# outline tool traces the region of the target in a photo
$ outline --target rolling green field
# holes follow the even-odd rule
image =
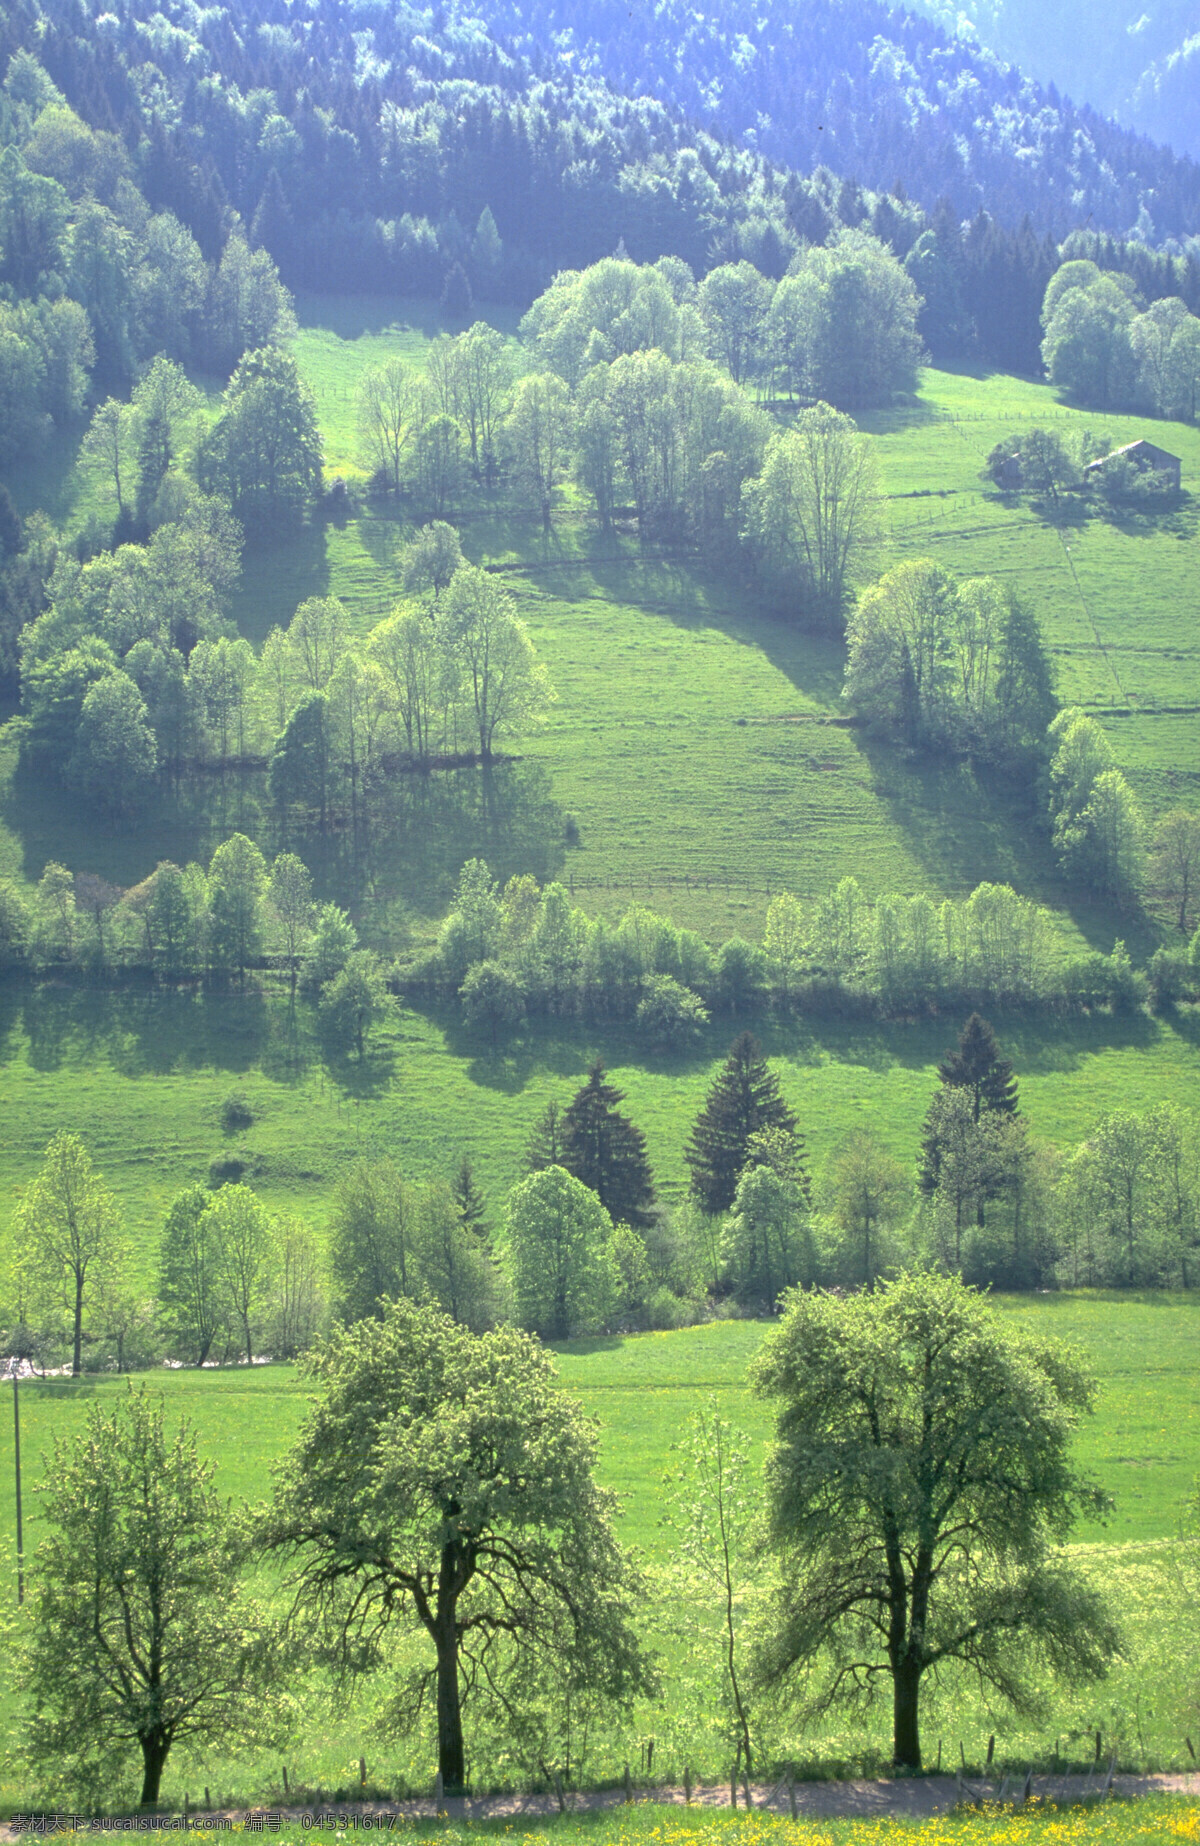
[[[931,1751],[937,1736],[962,1741],[969,1760],[976,1759],[989,1730],[996,1730],[1001,1761],[1049,1760],[1055,1738],[1065,1759],[1081,1753],[1098,1725],[1128,1763],[1186,1766],[1183,1732],[1191,1722],[1193,1614],[1182,1608],[1170,1567],[1183,1504],[1200,1468],[1200,1410],[1194,1391],[1200,1301],[1180,1296],[1080,1297],[1003,1301],[1002,1306],[1019,1324],[1081,1348],[1100,1380],[1097,1411],[1078,1437],[1079,1459],[1115,1496],[1118,1510],[1108,1527],[1082,1527],[1076,1536],[1085,1565],[1113,1594],[1128,1636],[1128,1654],[1107,1684],[1080,1694],[1057,1693],[1039,1725],[988,1712],[969,1687],[949,1682],[929,1700],[925,1732]],[[748,1396],[744,1372],[765,1331],[761,1323],[734,1321],[669,1334],[573,1342],[557,1349],[560,1376],[600,1421],[601,1477],[621,1495],[623,1536],[654,1566],[668,1562],[671,1542],[662,1524],[663,1478],[686,1417],[712,1396],[760,1454],[769,1430],[769,1408]],[[307,1388],[290,1367],[264,1366],[248,1370],[158,1373],[150,1384],[164,1392],[170,1414],[192,1419],[223,1493],[256,1502],[268,1489],[271,1466],[292,1440],[303,1414]],[[664,1655],[668,1684],[664,1700],[636,1712],[633,1730],[611,1740],[596,1768],[608,1775],[650,1735],[658,1739],[661,1774],[679,1776],[685,1761],[715,1780],[722,1772],[721,1745],[672,1692],[671,1677],[684,1663],[671,1607],[647,1610],[647,1621]],[[27,1491],[52,1458],[54,1438],[75,1435],[90,1404],[112,1401],[127,1385],[108,1379],[78,1384],[58,1380],[22,1385],[21,1410],[27,1494],[27,1545],[37,1545],[36,1497]],[[294,1776],[332,1788],[370,1734],[371,1692],[367,1689],[343,1711],[312,1713],[291,1747]],[[881,1761],[885,1730],[879,1713],[864,1727],[800,1736],[785,1718],[768,1726],[771,1752],[800,1764],[868,1768]],[[203,1763],[203,1779],[248,1799],[277,1773],[263,1759],[239,1764],[213,1757]],[[370,1743],[371,1761],[389,1763],[389,1775],[417,1786],[429,1773],[422,1738]],[[7,1413],[0,1421],[0,1524],[9,1566],[13,1526],[11,1426]]]

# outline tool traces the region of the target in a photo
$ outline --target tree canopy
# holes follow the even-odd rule
[[[448,1794],[465,1787],[464,1721],[474,1709],[512,1708],[539,1678],[561,1675],[620,1704],[652,1688],[652,1675],[632,1628],[641,1582],[613,1533],[614,1497],[595,1485],[595,1428],[557,1383],[549,1357],[528,1336],[509,1328],[477,1335],[441,1315],[402,1301],[389,1304],[382,1321],[363,1322],[336,1335],[307,1362],[320,1394],[293,1452],[278,1470],[275,1501],[261,1529],[261,1544],[287,1563],[297,1619],[311,1622],[331,1658],[347,1669],[363,1670],[383,1658],[393,1631],[416,1631],[426,1637],[426,1657],[410,1674],[408,1707],[432,1690],[436,1701],[439,1769]]]
[[[1104,1676],[1121,1640],[1101,1597],[1062,1550],[1077,1516],[1102,1517],[1110,1500],[1071,1460],[1071,1438],[1095,1398],[1092,1383],[1073,1353],[1018,1331],[958,1279],[914,1273],[843,1301],[821,1294],[793,1294],[779,1327],[769,1332],[751,1372],[755,1391],[777,1406],[776,1440],[767,1463],[767,1529],[781,1569],[775,1616],[759,1661],[766,1678],[782,1685],[799,1665],[818,1668],[814,1704],[821,1710],[867,1695],[880,1679],[891,1685],[895,1766],[921,1768],[920,1695],[926,1674],[960,1663],[1000,1699],[1027,1713],[1038,1709],[1042,1667],[1072,1683]]]

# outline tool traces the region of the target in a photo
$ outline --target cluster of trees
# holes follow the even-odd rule
[[[870,448],[848,415],[819,400],[779,430],[725,367],[730,361],[746,376],[757,292],[769,287],[747,263],[712,271],[699,286],[677,258],[642,266],[611,257],[585,271],[561,275],[526,315],[524,372],[501,337],[483,323],[435,342],[424,379],[397,361],[366,375],[358,404],[365,456],[381,486],[408,494],[422,511],[440,516],[460,496],[469,477],[493,484],[502,471],[515,500],[550,527],[557,493],[572,477],[589,494],[604,528],[620,514],[632,517],[642,535],[692,541],[726,562],[739,551],[774,600],[816,622],[840,627],[848,585],[878,527],[879,496]],[[845,402],[887,395],[905,380],[886,355],[904,342],[903,324],[883,301],[867,302],[858,321],[848,299],[829,320],[828,343],[842,339],[840,375],[820,379]],[[860,263],[868,238],[825,252],[833,281],[791,274],[778,285],[777,301],[795,284],[791,380],[804,392],[814,383],[801,358],[812,332],[813,298],[863,290],[873,269],[904,279],[879,245]]]
[[[1071,706],[1055,716],[1048,733],[1053,750],[1049,771],[1049,810],[1054,845],[1064,870],[1103,894],[1125,904],[1136,904],[1152,889],[1171,906],[1180,935],[1189,936],[1200,877],[1200,814],[1183,806],[1166,812],[1151,829],[1138,799],[1121,770],[1116,767],[1112,746],[1100,722]]]
[[[334,1662],[357,1691],[388,1667],[390,1727],[411,1733],[427,1707],[442,1791],[466,1791],[468,1733],[479,1757],[493,1748],[560,1785],[587,1774],[589,1732],[631,1720],[634,1701],[664,1693],[641,1631],[650,1596],[687,1577],[677,1613],[698,1624],[701,1643],[691,1658],[747,1777],[765,1711],[804,1688],[817,1710],[854,1702],[862,1680],[837,1669],[849,1647],[867,1683],[891,1680],[895,1766],[921,1769],[920,1704],[928,1675],[977,1674],[991,1694],[1019,1705],[1032,1698],[1034,1661],[1075,1684],[1103,1677],[1123,1640],[1100,1595],[1063,1561],[1062,1541],[1081,1511],[1103,1516],[1112,1503],[1071,1461],[1070,1444],[1095,1388],[1071,1357],[1006,1325],[994,1308],[953,1280],[915,1273],[847,1300],[797,1290],[754,1364],[750,1382],[777,1417],[762,1488],[748,1476],[743,1440],[712,1410],[684,1430],[667,1496],[679,1546],[668,1579],[654,1586],[616,1539],[616,1499],[596,1485],[597,1429],[561,1385],[538,1342],[509,1328],[483,1334],[400,1298],[378,1316],[339,1329],[307,1362],[318,1395],[302,1432],[279,1466],[271,1501],[250,1517],[221,1506],[186,1422],[171,1441],[161,1408],[140,1391],[109,1412],[95,1405],[81,1437],[59,1446],[43,1492],[47,1535],[36,1557],[25,1621],[11,1656],[29,1711],[22,1735],[32,1763],[50,1757],[71,1792],[137,1767],[143,1808],[157,1803],[171,1750],[220,1736],[258,1743],[284,1739],[297,1662]],[[287,1615],[249,1595],[248,1571],[259,1560],[283,1568]],[[749,1539],[759,1524],[765,1541],[753,1566]],[[757,1633],[746,1671],[748,1605]]]
[[[1049,664],[1035,618],[1011,591],[989,576],[957,582],[949,572],[928,560],[915,559],[893,568],[860,595],[849,621],[844,696],[869,725],[911,748],[965,751],[1011,764],[1040,754],[1055,707]]]
[[[95,874],[73,874],[55,861],[47,864],[30,902],[10,886],[0,896],[0,964],[50,970],[72,964],[94,972],[129,966],[150,968],[165,979],[196,977],[245,980],[247,970],[269,957],[286,971],[293,996],[299,983],[312,995],[333,1042],[364,1057],[368,1032],[393,1006],[379,956],[359,946],[357,931],[346,912],[334,903],[315,903],[309,870],[296,855],[283,851],[269,867],[256,843],[236,833],[214,850],[208,867],[162,862],[140,883],[126,891]]]
[[[50,426],[70,424],[82,415],[95,384],[112,389],[127,388],[156,353],[228,374],[247,349],[281,339],[295,326],[290,301],[268,252],[250,247],[240,224],[231,220],[205,249],[173,210],[159,209],[139,186],[135,163],[122,136],[81,119],[29,48],[11,50],[0,96],[0,392],[0,466],[33,453]]]
[[[289,1357],[307,1348],[328,1319],[323,1250],[311,1229],[296,1220],[271,1216],[249,1186],[233,1183],[212,1191],[195,1185],[179,1195],[169,1208],[161,1235],[154,1298],[138,1282],[120,1207],[77,1134],[59,1132],[48,1145],[39,1175],[24,1191],[14,1220],[7,1275],[9,1351],[42,1367],[66,1362],[72,1372],[143,1367],[169,1353],[191,1364],[255,1358],[264,1343],[271,1356]]]
[[[1195,419],[1200,392],[1200,321],[1178,294],[1145,300],[1128,272],[1099,266],[1088,258],[1064,261],[1049,281],[1044,299],[1042,356],[1049,379],[1084,403],[1103,409],[1140,407],[1164,416]]]
[[[399,757],[426,766],[440,757],[477,755],[486,764],[504,739],[539,722],[554,695],[511,597],[498,579],[465,564],[454,529],[437,523],[417,535],[403,566],[413,597],[359,643],[337,598],[308,598],[286,629],[272,629],[259,656],[243,637],[232,636],[223,610],[241,557],[241,529],[222,494],[201,492],[182,474],[168,472],[157,487],[146,544],[126,544],[82,563],[71,552],[57,555],[45,589],[46,606],[19,634],[24,752],[29,761],[72,784],[115,822],[129,820],[164,782],[209,765],[265,764],[282,824],[326,828],[344,809],[354,816],[389,762]],[[223,418],[208,440],[223,441]]]
[[[522,321],[522,336],[537,360],[576,388],[593,369],[643,349],[656,349],[675,362],[704,354],[719,362],[736,382],[760,384],[769,394],[821,399],[848,409],[887,401],[895,392],[912,387],[921,347],[916,328],[919,303],[915,288],[892,252],[867,230],[832,229],[827,242],[801,250],[777,282],[746,261],[710,267],[698,285],[678,259],[623,270],[611,257],[584,271],[561,272]]]

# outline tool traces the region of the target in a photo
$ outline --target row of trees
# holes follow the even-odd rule
[[[936,904],[926,896],[884,895],[870,902],[853,876],[812,904],[781,892],[768,903],[762,946],[732,937],[715,951],[697,935],[635,903],[616,924],[578,908],[562,886],[514,876],[502,892],[480,860],[465,864],[435,951],[406,967],[401,978],[414,990],[430,986],[459,994],[468,1017],[497,1031],[512,1029],[526,1012],[633,1020],[651,1039],[667,1045],[687,1044],[706,1023],[709,1009],[745,1015],[768,1000],[785,1008],[875,1006],[899,1014],[969,999],[1023,1003],[1039,998],[1086,1005],[1136,1006],[1149,992],[1120,944],[1109,957],[1097,954],[1063,962],[1054,954],[1047,912],[1005,886],[982,884],[969,898]],[[1164,951],[1152,965],[1150,974],[1193,984],[1198,952],[1194,943],[1179,959]],[[1196,886],[1193,871],[1187,889],[1188,917]]]
[[[95,1405],[82,1438],[59,1446],[44,1490],[47,1535],[34,1562],[27,1624],[14,1657],[29,1710],[22,1733],[32,1762],[49,1755],[72,1794],[137,1764],[143,1807],[157,1803],[171,1749],[211,1740],[282,1741],[301,1663],[336,1662],[355,1689],[386,1664],[391,1678],[390,1728],[414,1729],[427,1704],[443,1791],[465,1791],[467,1735],[477,1754],[501,1746],[538,1774],[588,1774],[588,1734],[664,1692],[642,1632],[655,1588],[696,1631],[690,1668],[718,1709],[721,1734],[749,1776],[761,1717],[805,1687],[809,1711],[854,1701],[860,1678],[837,1670],[849,1647],[868,1681],[891,1681],[895,1766],[919,1770],[921,1698],[928,1676],[968,1670],[1004,1702],[1029,1703],[1035,1660],[1071,1684],[1103,1677],[1122,1640],[1100,1594],[1063,1564],[1062,1541],[1081,1511],[1103,1516],[1111,1502],[1071,1463],[1071,1438],[1093,1401],[1093,1383],[1070,1356],[1008,1326],[994,1309],[954,1281],[919,1273],[850,1300],[795,1292],[755,1362],[749,1382],[777,1417],[762,1488],[750,1476],[742,1438],[710,1407],[683,1430],[664,1498],[677,1549],[664,1581],[654,1586],[616,1540],[616,1499],[595,1485],[596,1434],[534,1340],[507,1328],[481,1335],[401,1298],[322,1344],[307,1367],[319,1395],[302,1432],[279,1466],[271,1504],[240,1518],[221,1505],[187,1424],[169,1440],[162,1410],[142,1391],[111,1411]],[[287,1616],[247,1593],[254,1558],[284,1570]]]
[[[912,388],[922,347],[915,328],[920,298],[892,251],[867,231],[842,229],[797,254],[777,283],[745,261],[710,268],[698,285],[686,265],[671,257],[643,267],[609,258],[581,271],[561,272],[523,319],[520,332],[536,361],[577,388],[591,369],[640,350],[656,350],[676,361],[710,356],[739,384],[758,384],[770,394],[823,400],[847,410],[889,401],[894,392]]]
[[[409,1183],[388,1160],[359,1160],[336,1186],[327,1247],[302,1223],[270,1216],[244,1183],[188,1188],[170,1205],[160,1238],[154,1296],[135,1286],[120,1211],[76,1135],[57,1135],[15,1216],[8,1316],[14,1349],[52,1365],[64,1351],[74,1371],[143,1365],[164,1351],[187,1363],[290,1356],[307,1348],[333,1317],[348,1322],[382,1314],[389,1299],[429,1303],[476,1330],[508,1319],[552,1339],[615,1328],[670,1326],[701,1318],[724,1298],[767,1312],[789,1286],[870,1287],[914,1260],[996,1287],[1194,1285],[1200,1253],[1200,1121],[1176,1105],[1107,1114],[1068,1158],[1032,1137],[1018,1108],[1017,1083],[986,1022],[973,1014],[939,1070],[915,1172],[905,1169],[869,1131],[856,1130],[837,1145],[814,1180],[795,1113],[752,1037],[742,1034],[717,1072],[684,1149],[690,1176],[688,1199],[671,1211],[659,1202],[644,1140],[599,1060],[566,1106],[551,1101],[533,1128],[521,1178],[494,1223],[465,1157],[452,1178]],[[237,1096],[226,1105],[234,1129],[250,1123],[253,1111]]]

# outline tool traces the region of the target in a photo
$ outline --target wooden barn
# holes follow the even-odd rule
[[[1181,461],[1179,457],[1144,439],[1139,439],[1116,449],[1109,455],[1098,459],[1089,464],[1085,470],[1085,476],[1090,475],[1103,468],[1107,462],[1120,458],[1127,459],[1143,471],[1151,470],[1168,475],[1176,491],[1181,487]]]

